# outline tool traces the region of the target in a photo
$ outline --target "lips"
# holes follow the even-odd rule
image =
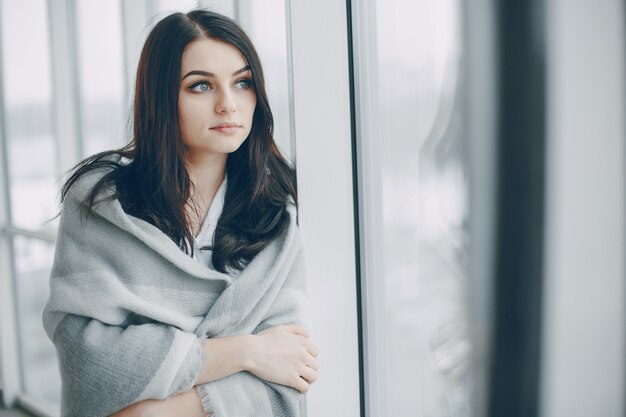
[[[225,122],[221,123],[210,128],[213,129],[232,128],[236,128],[241,127],[241,125],[231,122]]]
[[[232,122],[224,122],[209,128],[213,131],[228,135],[237,133],[242,126]]]

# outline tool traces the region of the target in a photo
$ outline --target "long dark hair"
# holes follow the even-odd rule
[[[240,50],[251,69],[257,100],[250,134],[240,147],[228,156],[226,166],[228,183],[223,210],[216,227],[212,249],[213,268],[224,273],[228,267],[241,270],[265,247],[288,227],[290,219],[286,209],[287,204],[297,204],[295,171],[282,156],[273,139],[273,118],[267,98],[262,68],[256,51],[249,38],[236,22],[225,16],[206,10],[195,10],[186,14],[176,13],[165,17],[151,31],[142,50],[137,72],[132,121],[133,130],[132,141],[122,148],[99,153],[87,158],[72,168],[73,172],[62,188],[61,203],[71,186],[83,175],[95,169],[106,167],[112,169],[97,182],[82,202],[81,206],[89,211],[94,205],[97,194],[104,186],[115,185],[114,198],[118,198],[125,212],[153,224],[172,239],[186,253],[193,255],[192,235],[189,215],[185,208],[189,202],[192,184],[185,164],[184,147],[179,125],[178,100],[182,54],[188,44],[196,39],[210,38],[231,44]],[[125,163],[113,161],[108,157],[115,154],[131,162]]]

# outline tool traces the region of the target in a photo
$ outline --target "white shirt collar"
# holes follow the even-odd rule
[[[202,245],[211,244],[213,236],[213,233],[223,209],[227,185],[227,177],[225,173],[222,183],[214,196],[202,225],[198,234],[195,238],[196,241]]]

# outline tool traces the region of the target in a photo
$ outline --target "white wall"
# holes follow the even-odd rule
[[[320,368],[317,381],[307,394],[308,415],[312,417],[323,416],[356,417],[360,416],[356,289],[356,284],[350,112],[350,100],[345,2],[330,0],[319,0],[315,2],[294,1],[288,1],[290,21],[289,31],[292,61],[295,150],[298,180],[299,208],[299,221],[305,252],[312,321],[311,339],[318,345]]]

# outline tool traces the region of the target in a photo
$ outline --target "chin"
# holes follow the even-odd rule
[[[243,141],[233,141],[226,143],[222,143],[218,146],[214,146],[209,149],[206,149],[206,151],[216,153],[220,153],[227,154],[232,153],[236,151],[240,148],[243,143]]]
[[[198,155],[205,154],[229,154],[238,150],[247,138],[241,138],[229,137],[227,138],[211,137],[209,138],[205,138],[201,141],[197,141],[195,146],[191,146],[187,145],[188,152]]]
[[[231,153],[236,151],[240,148],[244,141],[237,141],[239,142],[229,144],[224,147],[224,153]]]

